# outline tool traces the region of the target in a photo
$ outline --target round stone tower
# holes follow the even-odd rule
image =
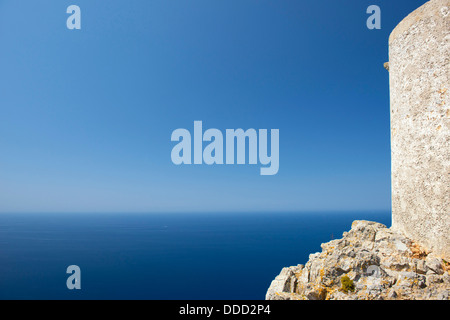
[[[450,0],[432,0],[420,7],[403,20],[393,31],[389,39],[389,62],[391,113],[392,190],[392,228],[403,233],[429,250],[450,260]]]

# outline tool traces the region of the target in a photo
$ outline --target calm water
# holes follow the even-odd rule
[[[94,214],[0,214],[0,299],[263,299],[272,279],[279,273],[282,267],[306,263],[309,253],[320,251],[320,243],[329,241],[331,237],[340,238],[343,231],[349,230],[353,220],[359,219],[374,220],[390,226],[390,212],[377,213],[328,213],[300,214],[288,213],[254,214]],[[66,267],[73,264],[81,266],[81,290],[68,290],[66,286]]]

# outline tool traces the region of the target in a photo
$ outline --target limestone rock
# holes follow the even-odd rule
[[[350,231],[344,233],[342,239],[338,239],[322,244],[322,252],[311,254],[306,264],[282,269],[281,273],[272,282],[266,296],[266,300],[372,300],[423,299],[448,300],[450,289],[450,271],[446,269],[446,262],[438,256],[429,252],[424,255],[425,250],[420,249],[416,244],[402,234],[379,223],[367,221],[355,221]],[[353,282],[354,290],[344,290],[341,280],[345,275]],[[418,249],[422,252],[419,259],[416,254]]]

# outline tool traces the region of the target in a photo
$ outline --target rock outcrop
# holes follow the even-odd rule
[[[379,223],[366,221],[355,221],[350,231],[343,234],[343,238],[335,240],[322,244],[322,252],[309,255],[309,261],[304,265],[284,268],[271,284],[266,296],[267,300],[393,300],[399,299],[416,300],[430,299],[439,300],[449,300],[450,288],[450,263],[439,257],[427,251],[403,235]]]

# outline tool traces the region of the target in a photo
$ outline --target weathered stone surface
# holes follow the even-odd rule
[[[450,0],[432,0],[420,7],[403,20],[392,32],[389,39],[389,67],[391,110],[392,191],[392,207],[393,229],[402,232],[426,249],[441,255],[450,260],[450,94]]]
[[[303,269],[303,265],[299,265],[295,267],[283,268],[281,272],[272,282],[269,290],[266,295],[266,300],[287,300],[282,298],[287,295],[280,295],[277,293],[294,293],[296,290],[298,281],[297,276],[301,271]]]
[[[322,252],[310,255],[309,260],[306,264],[288,268],[284,268],[271,284],[266,296],[267,300],[321,300],[325,299],[342,300],[358,299],[363,300],[398,299],[448,299],[450,288],[450,271],[446,270],[447,262],[432,252],[417,258],[411,248],[418,248],[416,244],[401,233],[391,229],[381,224],[368,221],[355,221],[350,231],[343,234],[343,238],[335,240],[322,244]],[[343,290],[341,280],[343,276],[348,276],[354,285],[354,292]]]
[[[430,256],[428,256],[425,261],[426,266],[427,270],[431,271],[433,273],[440,275],[442,275],[444,272],[442,264],[442,262],[440,259]]]

